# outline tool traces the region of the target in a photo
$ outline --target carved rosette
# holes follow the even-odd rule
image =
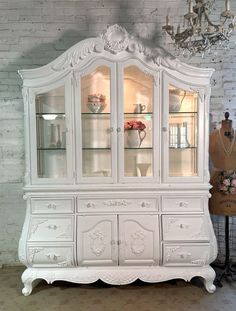
[[[90,248],[93,254],[97,255],[95,256],[100,256],[105,250],[105,245],[104,240],[105,236],[101,231],[97,230],[95,231],[89,235],[92,241],[91,240]]]
[[[128,46],[129,42],[129,35],[126,30],[122,27],[116,24],[117,25],[110,26],[107,30],[102,36],[102,40],[104,41],[104,48],[114,54],[116,54],[126,50]]]
[[[145,249],[145,245],[144,241],[145,235],[142,231],[137,231],[131,235],[132,239],[131,246],[131,250],[133,254],[137,256],[141,255],[144,251]]]

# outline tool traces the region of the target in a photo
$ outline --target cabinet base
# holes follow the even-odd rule
[[[87,284],[95,282],[99,279],[106,283],[113,285],[122,285],[129,284],[138,279],[145,282],[153,283],[165,281],[173,279],[182,279],[189,282],[194,277],[202,277],[204,281],[204,286],[209,293],[213,293],[216,288],[213,282],[215,278],[215,271],[210,266],[198,267],[195,268],[191,267],[159,267],[119,267],[113,268],[109,267],[99,268],[95,267],[83,268],[80,267],[76,268],[27,268],[22,275],[22,281],[24,285],[22,292],[26,297],[31,294],[32,290],[38,283],[40,279],[44,279],[49,285],[55,281],[67,281],[75,283]]]

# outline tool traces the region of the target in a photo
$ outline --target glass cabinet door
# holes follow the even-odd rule
[[[127,65],[123,70],[123,79],[122,83],[123,87],[123,96],[122,100],[123,106],[123,126],[124,128],[123,143],[124,148],[122,157],[123,161],[123,177],[130,177],[140,178],[149,177],[153,177],[153,96],[154,88],[153,75],[146,73],[135,65]]]
[[[66,124],[65,99],[65,87],[61,86],[53,90],[43,93],[37,94],[35,97],[36,125],[37,163],[37,178],[63,178],[67,177],[67,161]]]
[[[114,124],[111,125],[111,68],[105,65],[101,65],[87,74],[81,77],[81,106],[82,138],[81,136],[82,144],[82,158],[81,177],[95,177],[99,178],[110,177],[112,176],[112,141],[111,136],[114,131]]]
[[[169,125],[169,177],[193,177],[198,176],[198,125],[199,111],[198,106],[199,96],[197,92],[184,90],[170,83],[168,89],[169,97],[169,117],[168,121]]]

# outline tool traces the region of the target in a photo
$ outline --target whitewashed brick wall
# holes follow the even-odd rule
[[[164,45],[161,28],[165,23],[165,17],[167,13],[176,26],[181,22],[181,18],[186,11],[186,0],[149,1],[141,0],[115,0],[111,1],[107,0],[84,1],[76,0],[0,0],[0,264],[14,264],[18,263],[17,254],[18,242],[25,214],[25,203],[22,199],[22,185],[24,169],[23,110],[23,105],[21,93],[21,81],[16,71],[23,68],[34,68],[48,63],[74,44],[87,37],[96,36],[110,24],[118,23],[122,25],[129,31],[143,39],[146,44],[157,44]],[[234,44],[235,35],[229,51],[219,51],[218,55],[209,55],[204,59],[197,57],[190,59],[184,59],[187,63],[203,67],[212,67],[216,69],[212,82],[211,110],[213,126],[217,125],[222,118],[224,109],[229,110],[236,126],[236,52]],[[216,0],[216,9],[213,13],[216,19],[224,7],[224,0]],[[167,43],[166,47],[174,53],[174,48]],[[233,0],[233,8],[236,13],[236,1]]]

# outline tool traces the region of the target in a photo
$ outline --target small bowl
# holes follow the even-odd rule
[[[87,105],[89,109],[92,113],[100,113],[105,109],[106,105],[104,102],[95,101],[93,102],[88,102]]]

